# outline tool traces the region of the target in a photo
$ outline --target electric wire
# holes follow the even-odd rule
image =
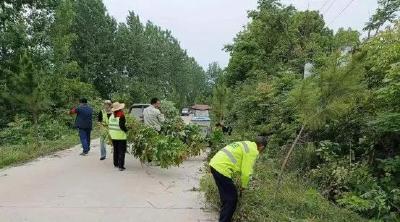
[[[324,10],[323,14],[327,13],[332,7],[334,5],[335,1],[336,0],[333,0],[331,3],[331,5],[330,3],[326,10]]]
[[[355,0],[350,0],[346,6],[344,6],[346,7],[342,9],[339,13],[330,23],[332,23],[336,21],[336,19],[338,19],[350,6]]]
[[[323,4],[319,9],[320,12],[330,1],[331,0],[326,0]]]

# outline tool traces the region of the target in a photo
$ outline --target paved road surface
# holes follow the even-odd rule
[[[58,153],[29,163],[22,166],[0,170],[0,222],[19,222],[23,221],[34,222],[106,222],[114,221],[129,222],[167,222],[171,221],[178,222],[187,222],[214,221],[215,215],[203,210],[202,198],[199,192],[192,191],[193,187],[198,187],[198,181],[200,176],[199,169],[203,164],[200,158],[186,161],[180,168],[173,168],[165,170],[157,167],[143,167],[132,156],[126,155],[126,171],[121,172],[114,168],[110,156],[104,161],[99,161],[99,141],[95,140],[92,145],[93,149],[89,155],[84,157],[78,155],[80,151],[79,146]]]

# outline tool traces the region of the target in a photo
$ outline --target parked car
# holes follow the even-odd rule
[[[144,109],[150,106],[150,104],[133,104],[130,108],[129,112],[131,116],[135,117],[138,120],[142,122],[144,121],[143,117],[143,113]]]
[[[189,108],[183,108],[181,112],[181,116],[189,116],[190,115]]]

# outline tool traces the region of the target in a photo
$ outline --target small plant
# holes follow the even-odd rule
[[[188,156],[199,156],[206,146],[205,141],[206,143],[205,137],[201,134],[201,130],[199,126],[194,124],[190,124],[184,127],[184,137],[183,139],[186,144],[188,147],[187,152]]]

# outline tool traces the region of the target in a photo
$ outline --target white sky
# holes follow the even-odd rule
[[[232,42],[235,36],[243,27],[248,21],[247,14],[247,10],[254,9],[257,7],[257,0],[103,0],[110,14],[117,19],[118,22],[124,22],[129,10],[133,11],[140,16],[143,23],[149,20],[165,29],[169,29],[180,42],[182,47],[188,50],[189,55],[192,56],[205,68],[213,61],[217,61],[222,67],[226,66],[229,60],[229,55],[222,50],[223,46]],[[377,6],[377,0],[282,0],[281,2],[285,4],[292,4],[301,10],[310,9],[319,9],[323,6],[322,11],[325,19],[329,27],[336,30],[340,27],[349,27],[361,31],[371,14],[373,14]],[[340,12],[349,4],[351,4],[341,15]]]

